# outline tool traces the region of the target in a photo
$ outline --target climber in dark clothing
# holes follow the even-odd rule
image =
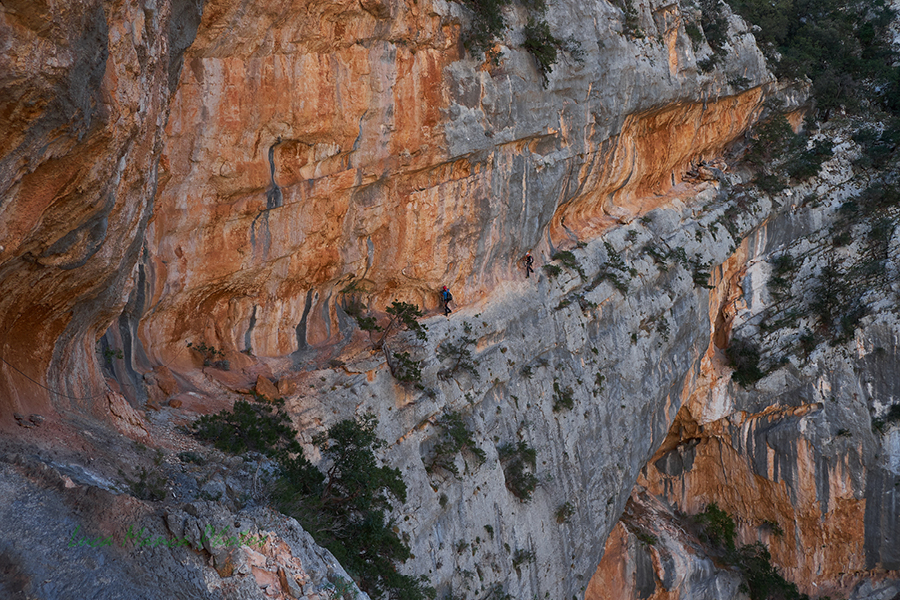
[[[449,317],[449,314],[452,312],[449,307],[449,304],[453,299],[452,295],[447,287],[448,286],[443,286],[441,293],[441,301],[443,305],[444,309],[444,314]]]
[[[529,250],[523,258],[526,270],[526,278],[529,278],[530,274],[534,272],[533,266],[534,262],[534,259]]]

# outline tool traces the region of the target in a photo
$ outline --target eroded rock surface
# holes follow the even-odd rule
[[[896,388],[898,321],[895,313],[897,288],[896,246],[891,232],[884,244],[866,233],[874,222],[896,228],[896,208],[878,210],[847,225],[847,200],[859,201],[861,177],[854,177],[848,160],[853,154],[842,154],[827,164],[821,176],[781,197],[789,209],[778,213],[748,238],[722,298],[721,313],[710,318],[724,334],[714,334],[693,393],[682,407],[667,440],[641,473],[639,484],[685,514],[696,514],[712,501],[735,518],[740,545],[763,541],[783,575],[810,596],[881,597],[860,581],[886,576],[882,591],[891,598],[898,572],[897,496],[900,485],[896,440],[899,428],[890,411],[900,393]],[[723,348],[731,337],[759,341],[764,379],[745,387],[733,382]],[[855,232],[852,242],[838,242],[836,237],[847,226]],[[826,133],[841,141],[843,131],[834,127]],[[659,584],[672,595],[687,589]],[[826,269],[836,269],[840,277],[828,280]],[[841,300],[828,309],[830,293]],[[615,557],[601,571],[617,564]],[[846,328],[850,318],[859,322]],[[681,576],[697,570],[690,566]]]
[[[652,3],[641,17],[647,38],[633,39],[621,32],[621,11],[606,2],[563,2],[552,4],[546,17],[557,37],[576,39],[584,56],[562,55],[544,90],[530,54],[515,46],[505,47],[498,67],[480,63],[462,52],[458,37],[470,18],[458,3],[386,3],[377,11],[355,2],[279,2],[242,11],[229,1],[208,2],[196,41],[187,52],[167,132],[156,211],[150,226],[142,319],[136,333],[151,362],[192,369],[197,357],[183,350],[186,341],[203,341],[240,362],[239,352],[274,358],[347,337],[341,293],[352,281],[377,311],[396,297],[435,309],[439,286],[448,284],[461,304],[482,300],[517,272],[516,262],[528,248],[548,253],[667,203],[692,161],[713,156],[745,130],[759,112],[769,75],[745,25],[731,18],[731,47],[721,69],[702,75],[695,63],[709,48],[693,51],[679,7]],[[727,83],[741,77],[741,89]],[[525,15],[510,14],[514,24]]]
[[[656,1],[641,5],[637,38],[623,28],[623,11],[606,1],[552,3],[546,16],[555,36],[577,40],[583,55],[564,55],[544,87],[532,57],[518,46],[526,13],[511,8],[499,65],[465,55],[459,37],[471,17],[460,4],[424,1],[3,2],[0,119],[0,408],[4,426],[15,427],[13,413],[103,420],[132,438],[151,440],[153,419],[214,412],[250,390],[285,397],[313,460],[309,440],[337,420],[372,411],[389,446],[383,460],[400,469],[409,487],[408,503],[394,510],[414,557],[402,569],[423,576],[442,593],[481,597],[732,597],[737,581],[697,550],[679,563],[680,550],[694,542],[674,529],[658,532],[665,548],[640,548],[626,525],[616,525],[638,478],[645,489],[689,511],[714,498],[739,518],[742,541],[759,537],[759,522],[778,522],[787,534],[770,540],[774,557],[793,580],[882,594],[894,584],[869,579],[876,570],[897,570],[897,482],[899,464],[896,426],[871,433],[872,416],[884,416],[896,361],[895,320],[872,316],[856,339],[856,353],[820,347],[807,361],[776,372],[751,391],[730,384],[721,349],[769,304],[760,283],[766,274],[760,265],[776,248],[805,236],[828,223],[826,214],[785,199],[727,193],[738,181],[718,158],[759,116],[767,96],[777,92],[795,109],[803,91],[776,90],[747,27],[724,7],[729,39],[719,66],[705,74],[696,65],[714,51],[704,41],[694,45],[683,28],[690,9]],[[6,460],[0,475],[12,503],[4,527],[26,540],[28,523],[50,523],[33,544],[50,550],[58,572],[9,545],[1,547],[11,590],[58,597],[82,583],[101,597],[122,597],[93,574],[112,563],[113,580],[135,582],[131,597],[320,597],[329,593],[317,583],[344,573],[290,524],[278,528],[262,512],[242,513],[239,482],[220,472],[203,479],[172,476],[191,507],[170,505],[164,516],[83,467],[48,465],[46,460]],[[117,523],[140,516],[163,534],[193,540],[206,519],[221,524],[246,517],[281,541],[236,557],[195,542],[191,549],[155,550],[150,568],[131,555],[78,547],[78,560],[66,562],[53,541],[70,530],[81,502],[90,514],[112,511],[96,535],[110,535]],[[378,313],[396,297],[433,310],[438,288],[450,284],[457,302],[451,318],[429,316],[426,343],[401,333],[376,352],[345,310],[351,294]],[[453,459],[460,475],[431,468],[439,418],[446,410],[460,413],[486,455],[480,465],[464,453]],[[515,487],[499,449],[505,443],[535,448],[537,485],[528,503],[509,491]],[[398,384],[385,356],[405,351],[423,364],[421,386]],[[436,350],[471,335],[475,372],[454,369]],[[539,273],[526,280],[516,263],[526,250],[534,250]],[[558,249],[573,250],[569,263],[558,261],[559,275],[543,269]],[[320,575],[300,570],[306,547]],[[609,558],[589,585],[609,535]],[[176,574],[153,587],[161,572],[177,562]],[[621,583],[621,596],[602,583],[604,576]],[[663,515],[663,502],[640,500]]]
[[[196,33],[202,3],[189,1],[160,2],[79,0],[75,2],[5,2],[0,15],[0,138],[0,359],[0,409],[3,413],[73,411],[102,417],[106,409],[105,387],[97,363],[95,343],[123,307],[155,197],[170,96],[181,67],[180,55]]]

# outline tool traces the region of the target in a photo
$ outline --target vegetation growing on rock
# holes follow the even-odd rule
[[[360,587],[374,597],[383,596],[408,600],[421,600],[432,595],[423,578],[416,578],[398,573],[394,563],[409,558],[409,548],[400,538],[387,514],[394,500],[406,502],[406,486],[398,470],[379,465],[374,452],[385,445],[375,432],[377,421],[372,414],[341,421],[313,439],[325,460],[326,470],[324,474],[314,467],[304,455],[289,417],[283,410],[283,399],[270,403],[237,401],[233,410],[200,417],[190,428],[194,435],[222,450],[238,454],[253,451],[273,458],[278,466],[278,475],[272,490],[273,502],[280,511],[296,518],[318,543],[330,550],[347,570],[359,578]]]
[[[478,447],[472,432],[465,422],[461,413],[457,411],[449,411],[439,417],[436,424],[442,430],[433,451],[433,456],[427,470],[443,469],[458,477],[459,471],[455,464],[456,456],[462,453],[467,453],[473,456],[477,465],[483,464],[486,459],[486,452]]]
[[[544,88],[548,82],[548,75],[558,61],[559,52],[564,51],[572,55],[577,61],[581,59],[580,45],[573,39],[561,40],[553,35],[544,17],[547,8],[544,0],[459,0],[462,4],[472,11],[472,19],[470,27],[463,35],[463,45],[477,57],[486,56],[495,65],[499,65],[499,54],[494,47],[502,38],[508,26],[504,13],[504,9],[514,4],[522,6],[528,14],[528,20],[522,31],[524,38],[522,48],[530,53],[535,60]]]
[[[443,379],[447,379],[463,371],[467,371],[477,378],[479,374],[470,348],[475,346],[476,340],[471,336],[472,328],[468,322],[463,322],[463,334],[455,341],[446,340],[437,348],[437,355],[440,360],[449,361],[449,365],[439,371],[438,376]]]
[[[796,584],[786,580],[771,562],[771,555],[767,547],[759,542],[740,547],[736,546],[736,527],[733,517],[713,503],[709,503],[703,511],[692,518],[699,527],[699,536],[707,545],[707,550],[718,559],[737,568],[744,579],[740,589],[750,595],[751,600],[768,600],[772,598],[779,598],[785,600],[809,600],[807,595],[799,593]]]
[[[498,447],[498,453],[506,480],[506,486],[520,501],[528,501],[536,488],[538,481],[532,471],[536,466],[536,450],[523,441],[516,443],[506,443]]]
[[[900,111],[900,73],[892,64],[893,54],[888,27],[894,13],[884,0],[865,2],[857,0],[819,0],[812,2],[797,0],[733,0],[732,7],[748,21],[760,27],[754,33],[771,66],[779,77],[790,78],[810,77],[820,114],[827,120],[833,111],[842,106],[851,109],[873,104],[879,108],[893,112]]]

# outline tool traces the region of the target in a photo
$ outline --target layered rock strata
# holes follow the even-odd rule
[[[384,459],[404,472],[410,499],[395,512],[415,555],[403,569],[425,577],[443,593],[565,598],[583,594],[640,471],[665,441],[680,409],[718,437],[755,441],[775,417],[751,399],[736,400],[761,409],[744,421],[723,423],[721,386],[708,378],[735,318],[735,277],[778,228],[756,228],[774,209],[765,197],[750,207],[720,192],[731,183],[721,172],[707,168],[705,184],[685,175],[700,159],[716,157],[756,119],[771,88],[763,60],[743,22],[727,13],[730,35],[719,67],[705,74],[696,65],[714,51],[704,42],[693,44],[683,29],[691,11],[654,1],[640,9],[641,38],[623,28],[623,12],[607,2],[558,2],[546,17],[556,37],[577,40],[582,56],[564,55],[545,88],[531,56],[516,46],[526,14],[511,8],[512,33],[498,65],[471,59],[458,42],[470,16],[460,5],[443,2],[271,2],[261,5],[211,0],[202,9],[196,4],[81,4],[67,12],[46,4],[12,5],[1,14],[7,35],[4,123],[29,123],[5,140],[0,261],[3,413],[75,409],[115,421],[134,421],[117,396],[103,391],[100,362],[135,405],[151,393],[167,399],[190,387],[195,397],[233,395],[266,373],[276,375],[305,439],[341,418],[371,410],[381,419],[380,435],[392,444]],[[378,312],[395,297],[434,309],[440,284],[450,284],[460,307],[451,319],[430,318],[427,344],[402,336],[389,341],[389,351],[407,351],[424,366],[422,388],[398,385],[382,353],[372,353],[344,309],[351,292]],[[794,487],[762,484],[759,493],[795,502],[790,490],[819,494],[847,520],[860,518],[861,483],[848,464],[805,479],[788,477]],[[439,431],[435,420],[447,410],[461,412],[487,457],[483,465],[462,454],[455,458],[461,477],[428,469]],[[498,447],[521,442],[535,449],[537,486],[529,503],[516,497]],[[477,374],[449,371],[435,349],[471,334]],[[572,249],[575,263],[524,281],[515,260],[535,248],[540,267],[562,248]],[[657,493],[693,486],[690,503],[705,498],[692,483],[645,471],[642,482]],[[862,541],[878,567],[890,568],[896,551],[886,535]],[[868,464],[872,449],[864,444],[826,457]],[[813,569],[852,557],[825,555],[790,574],[810,578]],[[776,556],[785,563],[823,540],[817,534]],[[203,346],[232,369],[201,369]],[[871,523],[885,522],[896,512],[886,504],[872,510]],[[43,71],[18,48],[42,48]],[[122,316],[96,348],[98,336],[121,311]]]
[[[583,56],[562,55],[544,90],[530,55],[514,45],[504,46],[498,67],[465,55],[458,39],[471,16],[455,3],[273,3],[246,11],[227,1],[208,2],[196,42],[188,49],[169,126],[155,214],[148,233],[148,256],[142,265],[141,322],[127,328],[148,354],[145,367],[164,363],[176,370],[195,368],[199,357],[183,350],[187,341],[202,342],[225,352],[233,364],[246,364],[240,353],[273,358],[346,339],[341,293],[351,282],[376,311],[397,297],[434,309],[441,284],[449,285],[459,303],[477,302],[516,272],[516,260],[529,248],[549,253],[670,201],[691,162],[714,155],[743,132],[759,112],[767,75],[762,58],[742,22],[733,17],[723,67],[703,75],[695,62],[712,51],[703,43],[695,51],[683,28],[688,14],[671,5],[650,4],[640,18],[646,38],[632,39],[622,31],[621,11],[605,2],[553,4],[546,17],[557,37],[577,40]],[[508,15],[513,24],[525,18],[517,9]],[[740,79],[743,89],[727,83]]]
[[[380,354],[345,355],[341,367],[310,372],[297,381],[299,393],[288,402],[306,436],[349,413],[373,412],[379,419],[382,438],[395,441],[385,460],[400,468],[409,489],[407,503],[396,510],[400,532],[408,535],[414,556],[403,569],[427,576],[440,592],[478,596],[497,588],[513,597],[567,597],[582,595],[602,553],[602,544],[628,499],[631,483],[664,439],[675,414],[695,389],[712,331],[710,297],[705,281],[720,282],[722,272],[704,273],[691,265],[722,264],[738,243],[722,222],[745,232],[768,213],[765,201],[745,212],[723,202],[715,187],[705,183],[694,190],[693,204],[651,211],[646,222],[635,222],[573,251],[584,278],[572,266],[555,279],[547,275],[505,284],[488,301],[458,309],[450,320],[439,317],[427,320],[429,342],[395,339],[391,348],[423,361],[422,389],[397,384]],[[487,458],[481,465],[465,452],[453,457],[460,476],[429,468],[441,431],[436,422],[445,411],[460,412]],[[521,442],[535,449],[537,488],[528,502],[512,494],[517,476],[506,468],[499,447]],[[470,335],[476,372],[452,371],[453,364],[434,351],[448,342],[456,343]],[[654,255],[684,256],[687,266],[677,258],[654,259]],[[317,401],[324,393],[329,399],[327,406]]]
[[[0,190],[0,366],[0,411],[7,426],[13,412],[46,414],[63,409],[102,417],[108,411],[103,383],[98,367],[94,344],[123,307],[155,197],[169,101],[179,77],[182,54],[197,30],[201,3],[185,0],[160,2],[79,0],[75,2],[4,2],[0,15]]]
[[[844,202],[854,199],[872,181],[849,165],[854,151],[848,143],[819,177],[778,199],[791,209],[777,214],[750,237],[722,296],[728,299],[717,318],[725,335],[713,335],[695,391],[683,406],[666,441],[640,475],[639,485],[675,509],[694,515],[712,501],[735,518],[739,545],[763,541],[783,575],[810,596],[891,597],[900,589],[897,532],[900,477],[896,439],[899,429],[889,410],[896,404],[897,275],[896,207],[875,211],[872,223],[890,224],[882,247],[864,218],[852,226],[853,243],[836,241],[848,210]],[[759,341],[766,378],[745,388],[732,381],[723,349],[731,336]],[[684,583],[710,574],[694,565],[664,565],[661,557],[643,577],[643,584],[665,598],[691,595]],[[861,315],[858,325],[850,326],[847,339],[839,338],[821,317],[824,297],[832,292],[850,305],[833,309]],[[628,552],[639,552],[639,542],[619,539],[617,547],[609,546],[597,578],[601,582]],[[848,291],[856,289],[865,311],[855,313]],[[792,265],[787,280],[772,264]],[[828,283],[825,269],[836,268],[840,278]],[[825,132],[839,141],[846,135],[838,127]],[[645,597],[637,585],[621,597]],[[873,588],[868,582],[887,578]],[[667,550],[649,550],[656,557]]]

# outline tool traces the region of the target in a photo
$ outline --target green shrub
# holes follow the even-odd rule
[[[234,454],[242,454],[250,451],[278,457],[302,453],[302,448],[296,440],[296,435],[289,416],[281,410],[284,405],[284,399],[277,399],[270,402],[237,400],[230,411],[224,410],[217,414],[201,416],[190,425],[189,429],[198,438],[211,443],[220,450]]]
[[[717,64],[721,62],[726,52],[724,46],[727,41],[728,23],[720,8],[719,0],[700,0],[699,4],[701,11],[699,29],[694,22],[689,22],[685,27],[686,31],[691,39],[693,48],[696,52],[705,38],[712,51],[711,55],[698,61],[697,64],[701,72],[706,73],[712,71]]]
[[[328,594],[328,600],[357,600],[358,595],[353,582],[346,579],[339,575],[334,575],[331,581],[328,581],[322,586]]]
[[[741,591],[748,594],[752,600],[810,600],[807,596],[799,593],[796,585],[786,580],[771,563],[771,556],[767,548],[759,542],[735,549],[736,528],[733,518],[714,503],[710,503],[702,513],[696,515],[692,518],[701,528],[701,538],[710,545],[709,551],[725,564],[737,567],[745,582],[741,586]],[[781,529],[775,522],[767,521],[761,525],[770,528],[776,536]]]
[[[556,278],[563,270],[557,265],[548,263],[542,266],[542,267],[546,272],[550,278]]]
[[[535,58],[545,88],[548,82],[547,75],[557,63],[559,50],[567,52],[580,61],[582,53],[578,42],[573,39],[561,40],[553,36],[543,16],[546,10],[545,0],[518,0],[517,3],[524,7],[528,16],[527,23],[523,29],[524,41],[521,47]],[[457,0],[472,11],[472,21],[470,29],[462,34],[463,46],[478,58],[487,56],[493,65],[499,65],[499,56],[494,50],[494,46],[502,37],[508,27],[502,9],[513,4],[513,0]]]
[[[515,444],[505,443],[498,448],[498,453],[504,473],[506,486],[520,501],[529,501],[538,483],[537,479],[531,471],[536,467],[536,451],[522,440]]]
[[[690,261],[691,267],[692,279],[695,285],[708,289],[713,289],[713,286],[709,285],[711,262],[702,262],[696,257]]]
[[[466,424],[460,412],[453,411],[444,413],[437,421],[437,425],[441,430],[440,438],[434,449],[434,455],[428,467],[429,472],[439,468],[447,471],[458,477],[459,472],[455,464],[455,456],[463,452],[467,452],[472,455],[479,466],[486,460],[486,452],[478,447],[473,437],[473,433]]]
[[[639,541],[645,545],[654,546],[658,541],[658,537],[646,531],[639,530],[634,532],[635,536]]]
[[[703,511],[693,518],[702,528],[703,537],[712,545],[729,550],[735,550],[736,527],[733,519],[728,513],[718,507],[716,503],[709,503]]]
[[[800,594],[796,585],[786,580],[771,563],[771,555],[767,548],[760,542],[744,546],[740,549],[737,564],[746,582],[745,591],[749,593],[751,600],[767,600],[771,598],[776,598],[786,600],[810,600],[806,594]]]
[[[821,0],[814,3],[791,0],[732,0],[731,5],[745,20],[760,27],[754,35],[769,60],[770,66],[778,77],[799,78],[807,75],[813,82],[812,87],[819,111],[827,118],[830,112],[840,106],[854,110],[873,103],[888,111],[900,109],[896,73],[891,66],[896,59],[896,53],[891,47],[889,24],[892,18],[891,8],[882,0],[869,3],[855,0]]]
[[[867,307],[861,303],[861,290],[855,289],[845,273],[839,272],[833,265],[825,265],[820,271],[817,284],[813,291],[810,308],[816,316],[822,331],[830,333],[832,345],[843,343],[851,339],[859,322],[868,312]]]
[[[478,57],[483,56],[491,50],[495,42],[499,38],[506,28],[506,22],[502,12],[503,8],[511,4],[511,0],[462,0],[462,4],[470,9],[473,14],[471,28],[462,35],[464,47]],[[492,62],[498,62],[497,58],[492,56]]]
[[[419,340],[427,340],[427,327],[419,323],[416,319],[425,315],[419,310],[418,305],[415,305],[395,300],[390,307],[385,310],[390,317],[388,324],[383,329],[383,333],[376,347],[381,347],[384,341],[394,328],[403,328],[413,332]]]
[[[862,216],[869,216],[900,205],[900,187],[893,185],[878,182],[871,185],[856,198]]]
[[[328,431],[313,438],[328,466],[324,483],[317,489],[314,497],[299,498],[299,502],[310,504],[317,510],[311,515],[308,507],[296,512],[305,519],[300,523],[315,537],[317,542],[329,549],[347,570],[358,577],[362,589],[371,595],[416,599],[428,598],[432,591],[425,586],[422,579],[399,574],[394,567],[394,561],[404,561],[409,558],[409,550],[396,533],[394,523],[385,519],[393,498],[405,503],[406,487],[399,470],[378,465],[374,452],[386,444],[376,436],[377,419],[371,413],[355,419],[348,419],[335,424]],[[298,506],[297,486],[289,485],[279,490],[279,507],[288,511]]]
[[[806,330],[798,337],[799,348],[804,358],[808,358],[817,345],[818,341],[815,335],[810,331]]]
[[[548,75],[558,60],[558,52],[563,46],[563,42],[551,34],[549,26],[546,21],[529,18],[523,32],[525,37],[522,47],[533,56],[537,64],[539,73],[541,74],[543,85],[546,89],[548,82]]]
[[[376,332],[384,330],[377,323],[377,319],[375,316],[363,314],[363,305],[357,299],[351,299],[344,310],[349,315],[355,319],[360,329],[369,332]]]
[[[563,504],[556,509],[555,514],[555,519],[557,523],[561,524],[566,522],[574,515],[575,511],[574,506],[568,501]]]
[[[110,364],[112,363],[113,359],[121,360],[124,359],[124,355],[121,349],[105,348],[102,353],[105,361]]]
[[[553,412],[559,412],[564,409],[571,410],[574,406],[574,392],[570,385],[563,389],[560,385],[558,381],[554,381],[553,387],[554,393]]]
[[[570,251],[559,251],[552,256],[550,260],[559,261],[566,267],[577,272],[582,280],[586,279],[586,274],[573,253]]]
[[[391,371],[393,376],[399,381],[403,383],[416,383],[421,382],[422,375],[421,370],[422,362],[411,358],[409,352],[399,352],[392,355],[392,364]]]
[[[761,353],[758,346],[748,341],[735,338],[725,351],[730,365],[735,370],[732,374],[732,380],[744,387],[754,384],[767,375],[759,367]]]
[[[768,287],[773,299],[777,302],[781,302],[789,298],[792,284],[792,279],[789,275],[793,273],[796,268],[795,262],[790,254],[785,253],[775,257],[770,261],[772,265],[772,274],[768,281]]]
[[[632,1],[633,0],[617,0],[616,4],[623,12],[623,32],[633,39],[641,39],[646,36],[640,26],[640,17]]]
[[[833,143],[829,140],[818,140],[813,144],[812,148],[803,151],[786,163],[787,171],[790,178],[795,181],[802,181],[818,174],[822,164],[833,155]]]
[[[601,372],[596,373],[594,382],[595,386],[593,392],[595,396],[599,395],[603,391],[604,387],[605,377]]]
[[[668,267],[666,261],[668,255],[652,244],[646,244],[643,249],[642,252],[649,255],[656,262],[659,269],[663,271],[668,271]]]
[[[771,263],[773,267],[773,273],[777,276],[783,276],[795,270],[796,266],[794,259],[790,254],[785,253],[777,256],[772,259]]]
[[[795,142],[795,135],[789,123],[783,114],[777,114],[765,121],[756,124],[753,129],[754,139],[747,153],[746,159],[752,164],[763,168],[776,160],[783,157]]]
[[[780,525],[776,522],[771,520],[764,520],[760,525],[760,527],[769,531],[776,537],[783,537],[784,531]]]
[[[450,360],[450,365],[442,370],[437,374],[443,379],[448,379],[455,374],[464,371],[468,371],[477,378],[479,374],[476,367],[470,347],[474,347],[477,341],[470,335],[472,331],[471,325],[467,322],[463,322],[463,328],[464,332],[457,342],[445,341],[437,348],[437,355],[440,360]]]
[[[148,471],[143,467],[139,470],[137,479],[132,481],[126,478],[125,480],[133,496],[142,500],[149,501],[160,501],[165,499],[167,495],[167,491],[166,486],[168,482],[167,478],[163,475],[155,470]]]
[[[859,166],[866,168],[883,169],[900,156],[897,150],[900,146],[900,118],[891,119],[883,131],[879,132],[872,128],[866,127],[856,132],[852,138],[860,145],[862,151],[861,156],[854,162]],[[894,112],[900,112],[900,106]]]
[[[895,223],[890,218],[880,218],[873,223],[869,231],[867,239],[870,250],[875,257],[881,260],[885,260],[889,258],[888,254],[890,242],[895,227]]]
[[[287,414],[281,411],[283,399],[270,403],[237,401],[232,411],[201,417],[190,428],[196,437],[213,443],[218,448],[235,453],[254,451],[276,459],[280,472],[273,491],[273,501],[280,511],[297,519],[319,544],[329,549],[346,569],[358,579],[361,588],[374,597],[385,596],[407,600],[422,600],[433,597],[433,591],[423,579],[397,573],[395,562],[409,558],[409,549],[398,536],[394,524],[385,517],[393,499],[405,502],[407,490],[398,470],[378,465],[374,452],[386,444],[376,436],[377,419],[371,414],[337,423],[325,433],[314,437],[313,442],[319,449],[328,468],[324,475],[305,458]]]
[[[727,41],[728,23],[720,8],[720,4],[719,0],[700,0],[701,16],[701,20],[700,24],[705,38],[710,46],[716,54],[722,54],[724,45]]]
[[[729,77],[727,81],[728,85],[737,90],[741,90],[749,88],[751,80],[743,76],[736,76],[734,77]]]
[[[604,241],[604,245],[607,255],[607,264],[611,267],[620,271],[625,272],[628,270],[621,256],[609,242]]]
[[[876,433],[884,433],[886,427],[893,423],[900,422],[900,404],[895,404],[890,407],[885,415],[880,418],[872,418],[872,430]]]
[[[604,268],[599,271],[592,282],[590,287],[592,289],[601,283],[602,281],[607,280],[622,294],[627,294],[629,289],[628,285],[618,274],[614,273],[609,270]]]
[[[704,37],[701,29],[694,21],[687,21],[685,24],[685,31],[691,40],[694,51],[699,50],[700,46],[704,40]]]
[[[517,569],[523,564],[535,561],[536,557],[535,553],[531,550],[527,550],[517,549],[514,553],[512,559],[513,568]]]
[[[755,177],[752,183],[762,191],[772,195],[779,193],[788,187],[787,183],[783,177],[777,174],[769,174],[761,173]]]
[[[191,342],[187,342],[187,347],[197,351],[203,358],[203,366],[212,366],[226,371],[230,369],[229,361],[224,359],[225,353],[213,346],[209,346],[202,342],[196,345]]]
[[[484,600],[514,600],[514,598],[508,593],[504,591],[502,584],[496,583],[488,590],[488,594],[484,598]]]
[[[716,65],[721,59],[720,55],[714,53],[709,56],[701,60],[697,61],[697,65],[702,73],[709,73],[714,69]]]
[[[885,419],[886,423],[891,423],[900,422],[900,404],[893,404],[888,410],[886,414]]]

